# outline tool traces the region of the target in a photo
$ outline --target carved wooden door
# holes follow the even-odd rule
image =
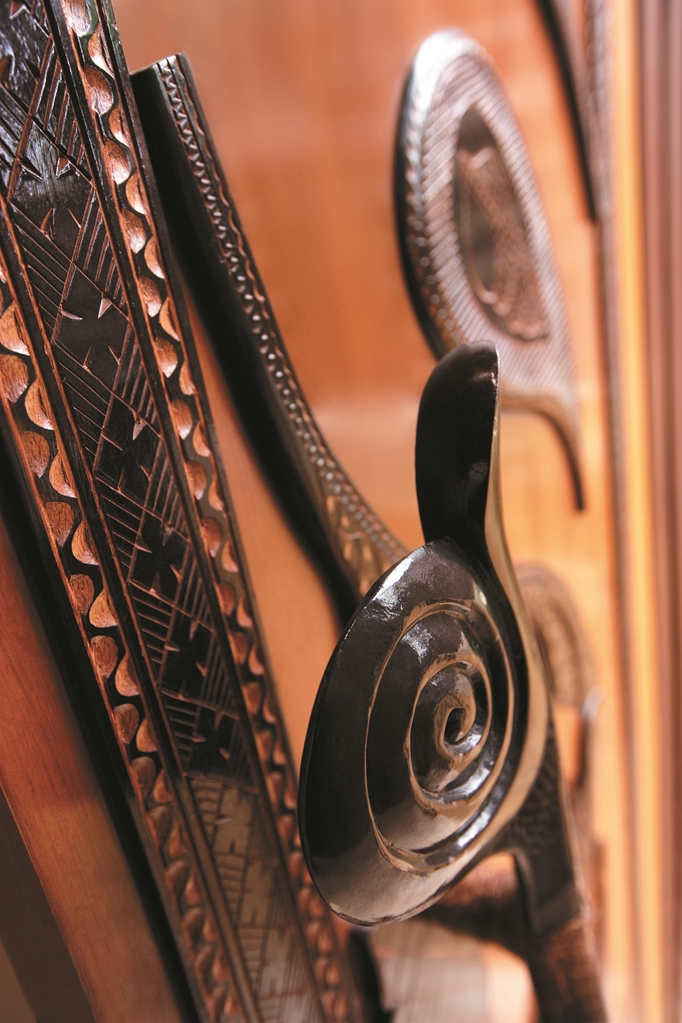
[[[659,813],[651,776],[656,736],[641,675],[651,625],[647,522],[638,484],[648,463],[633,431],[645,409],[631,315],[634,235],[622,202],[634,192],[617,168],[634,164],[631,100],[608,55],[631,67],[629,5],[610,20],[601,6],[516,0],[308,5],[297,0],[184,5],[171,0],[4,0],[0,6],[1,350],[3,501],[2,707],[3,877],[0,892],[1,937],[35,1019],[277,1021],[533,1019],[536,993],[545,1019],[605,1018],[592,982],[598,974],[610,1020],[662,1019],[659,960],[661,899],[646,898],[646,866],[656,862]],[[379,577],[424,541],[413,475],[419,399],[439,358],[485,340],[499,350],[501,483],[508,543],[547,684],[573,828],[566,857],[580,863],[577,896],[594,947],[582,957],[536,935],[507,845],[482,862],[425,915],[359,932],[335,918],[299,830],[297,788],[305,738],[320,679],[347,621]]]

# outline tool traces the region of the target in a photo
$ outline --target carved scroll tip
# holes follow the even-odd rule
[[[485,516],[499,401],[499,355],[494,345],[481,341],[457,347],[446,354],[435,367],[424,389],[417,423],[416,460],[417,490],[422,527],[427,542],[447,536],[456,539],[458,535],[483,528]]]

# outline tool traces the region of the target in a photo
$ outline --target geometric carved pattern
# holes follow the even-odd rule
[[[0,10],[3,79],[0,91],[0,294],[0,418],[43,526],[48,552],[59,569],[73,616],[131,779],[131,805],[162,895],[202,1020],[306,1021],[354,1019],[356,1011],[329,915],[313,890],[302,862],[296,818],[296,783],[235,537],[224,474],[213,446],[211,423],[190,334],[172,286],[150,203],[148,179],[131,110],[125,68],[105,11],[96,0],[63,0],[62,8],[31,0]]]

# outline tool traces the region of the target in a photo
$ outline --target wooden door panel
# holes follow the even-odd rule
[[[408,550],[423,543],[414,484],[414,446],[418,401],[435,363],[410,305],[399,260],[392,188],[395,136],[403,82],[418,43],[437,29],[453,25],[471,34],[489,53],[522,131],[545,206],[566,301],[581,415],[579,443],[586,507],[578,512],[566,453],[548,420],[528,412],[504,412],[502,419],[502,483],[507,534],[515,563],[544,566],[566,587],[592,666],[589,712],[601,705],[589,729],[589,787],[581,819],[592,858],[588,866],[612,1019],[626,1020],[636,989],[636,908],[633,902],[632,791],[632,693],[626,689],[630,652],[624,626],[622,480],[614,470],[618,453],[613,428],[614,363],[608,361],[605,329],[604,228],[593,216],[564,80],[542,13],[535,0],[352,0],[314,4],[301,0],[203,0],[190,6],[177,0],[114,0],[127,62],[132,69],[182,50],[190,59],[205,111],[240,214],[297,374],[325,437],[358,488]],[[69,710],[61,706],[52,723],[48,708],[62,699],[61,683],[45,648],[42,667],[32,664],[41,648],[40,627],[8,540],[2,570],[18,599],[5,610],[7,712],[28,753],[54,725],[49,758],[40,761],[30,782],[12,773],[16,750],[8,749],[1,785],[43,885],[96,1018],[178,1018],[187,1011],[188,991],[168,981],[169,935],[160,938],[148,924],[161,909],[139,901],[140,876],[121,843],[96,786],[88,790],[87,765]],[[280,707],[296,772],[319,680],[340,633],[338,616],[320,570],[278,503],[256,458],[203,325],[188,299],[198,360],[245,556],[239,584],[253,594],[252,613],[240,602],[237,631],[254,626],[263,643],[267,686]],[[301,947],[309,944],[311,989],[328,1017],[346,1012],[333,952],[314,950],[313,926],[321,927],[305,874],[296,867],[290,895],[302,904]],[[71,788],[44,787],[44,821],[29,810],[42,772],[49,775],[62,755],[71,757],[89,795],[67,814],[63,846],[49,847],[53,809]],[[556,728],[570,783],[580,774],[581,706],[558,704]],[[103,875],[112,872],[115,904],[89,908],[98,879],[91,847],[73,839],[82,830],[96,837]],[[22,671],[45,675],[41,728],[33,726],[20,684]],[[240,960],[238,984],[248,1016],[267,1011],[247,992],[249,964]],[[59,856],[84,876],[82,902],[68,898],[72,885]],[[88,937],[108,914],[115,922],[94,956]],[[261,684],[262,665],[255,660],[242,690],[248,711],[248,685]],[[130,969],[131,982],[125,992],[112,989],[115,968]],[[207,1013],[199,964],[194,958],[194,995]],[[373,947],[379,961],[392,942],[380,930]],[[300,855],[285,835],[280,867]],[[81,25],[81,0],[64,7],[74,26]],[[501,985],[506,961],[498,956],[491,975]],[[266,775],[258,781],[266,804],[274,789]],[[36,639],[14,634],[24,618]],[[93,912],[86,929],[79,933],[75,920]],[[107,968],[96,977],[97,956],[107,956]],[[135,937],[130,949],[123,938],[129,923]],[[278,807],[270,824],[282,831]],[[140,988],[148,964],[149,988]]]
[[[628,800],[621,657],[604,344],[600,302],[599,236],[590,211],[564,87],[542,16],[534,1],[328,4],[237,2],[225,7],[206,3],[187,12],[181,4],[117,0],[116,11],[129,63],[137,67],[181,48],[188,55],[221,159],[296,369],[324,433],[351,476],[389,526],[409,548],[421,542],[413,480],[413,446],[418,399],[433,362],[410,307],[402,279],[395,238],[391,174],[400,91],[414,49],[430,32],[452,24],[472,34],[491,55],[525,138],[545,206],[566,301],[578,381],[586,497],[586,511],[576,512],[565,456],[547,421],[529,414],[504,413],[502,428],[503,493],[509,541],[515,561],[545,563],[567,584],[579,608],[595,663],[595,680],[604,697],[595,736],[593,828],[603,850],[603,919],[607,981],[616,990],[625,986],[631,958],[632,917],[627,892],[631,866],[624,818]],[[300,717],[314,693],[314,682],[290,704],[287,682],[278,682],[291,737],[301,734]],[[255,579],[259,602],[272,587],[272,573]],[[258,563],[261,541],[245,538],[248,557]],[[270,632],[271,650],[283,643]]]

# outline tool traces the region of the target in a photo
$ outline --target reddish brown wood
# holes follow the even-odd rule
[[[666,1023],[679,1018],[681,993],[682,907],[682,876],[679,865],[682,854],[682,761],[679,738],[682,721],[682,635],[679,630],[682,607],[682,323],[682,77],[678,51],[682,42],[682,8],[651,0],[641,4],[642,111],[641,115],[648,330],[649,384],[651,416],[651,462],[655,532],[655,562],[658,613],[657,618],[660,677],[657,691],[663,740],[660,747],[660,768],[664,794],[662,866],[664,947],[665,955],[663,964]]]
[[[0,848],[0,935],[38,1019],[67,1023],[119,1023],[141,1017],[154,1023],[182,1023],[183,1018],[156,939],[145,914],[144,908],[69,701],[12,543],[0,519],[0,650],[0,719],[3,723],[3,739],[0,745],[0,822],[3,838]]]

